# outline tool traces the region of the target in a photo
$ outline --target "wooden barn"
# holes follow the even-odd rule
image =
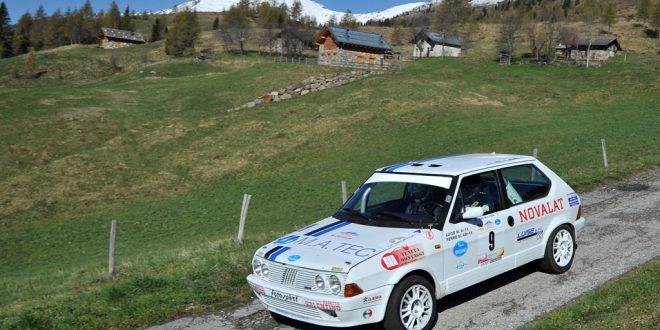
[[[413,57],[433,57],[450,56],[455,57],[460,56],[462,45],[458,38],[452,35],[437,33],[438,32],[421,31],[415,35],[415,37],[409,42],[413,44]]]
[[[380,34],[331,26],[325,26],[315,40],[315,44],[319,46],[318,62],[322,65],[344,66],[351,67],[381,68],[385,66],[385,53],[392,53],[392,48],[384,39]]]
[[[106,49],[110,49],[126,47],[135,44],[142,44],[146,42],[142,35],[139,33],[132,31],[115,29],[111,28],[101,28],[101,31],[97,34],[98,38],[101,42],[101,47]]]
[[[558,44],[555,49],[558,57],[569,59],[585,60],[589,56],[590,60],[605,60],[618,54],[622,49],[616,37],[607,36],[609,37],[593,38],[578,38],[572,42],[567,42]]]

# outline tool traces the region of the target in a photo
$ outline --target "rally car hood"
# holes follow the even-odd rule
[[[402,242],[421,234],[423,230],[412,228],[398,228],[369,226],[343,221],[330,217],[316,223],[284,236],[262,247],[257,251],[257,255],[271,261],[311,269],[339,272],[346,272],[352,267],[367,259],[380,253]]]

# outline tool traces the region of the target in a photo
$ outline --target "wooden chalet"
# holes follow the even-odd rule
[[[607,36],[609,37],[591,38],[577,38],[576,40],[558,44],[555,48],[557,56],[569,59],[587,59],[587,55],[592,60],[605,60],[616,55],[623,50],[620,45],[616,37]]]
[[[344,66],[351,67],[359,67],[380,68],[385,66],[385,54],[392,53],[392,48],[384,39],[380,34],[331,26],[325,26],[314,41],[319,48],[318,62],[322,65]]]
[[[462,45],[458,38],[452,35],[441,33],[425,31],[421,31],[409,42],[413,44],[413,57],[433,57],[450,56],[455,57],[460,56]]]
[[[140,33],[132,31],[115,29],[113,28],[101,28],[101,30],[97,36],[101,43],[101,47],[106,49],[110,49],[126,47],[135,44],[142,44],[146,42],[144,38]]]

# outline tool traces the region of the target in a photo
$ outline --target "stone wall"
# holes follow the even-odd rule
[[[227,112],[232,112],[247,108],[252,108],[261,104],[273,102],[278,102],[320,91],[327,89],[337,87],[352,82],[366,78],[372,75],[376,75],[383,74],[383,71],[351,71],[344,73],[340,73],[322,74],[310,77],[299,83],[280,89],[273,91],[240,106],[227,110]]]

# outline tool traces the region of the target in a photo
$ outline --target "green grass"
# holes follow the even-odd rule
[[[226,308],[243,302],[251,294],[244,281],[254,249],[285,232],[331,214],[340,204],[340,180],[347,180],[351,190],[363,181],[374,168],[408,160],[461,152],[531,153],[533,147],[539,148],[539,158],[580,190],[660,164],[658,59],[654,56],[629,55],[626,63],[618,57],[599,69],[545,66],[500,66],[489,61],[464,59],[428,59],[409,64],[403,71],[379,76],[287,101],[232,113],[224,110],[317,73],[338,69],[272,63],[255,57],[220,56],[213,65],[194,64],[186,60],[150,65],[111,76],[71,83],[43,80],[24,87],[10,85],[0,90],[0,226],[0,279],[0,327],[90,328],[137,327],[163,322],[180,315]],[[109,220],[118,219],[117,275],[111,278],[105,275]],[[240,247],[234,243],[242,193],[253,195],[246,231],[246,243]],[[599,138],[607,138],[610,169],[602,169]]]
[[[542,329],[654,329],[660,322],[660,315],[658,311],[660,304],[660,259],[656,258],[597,289],[582,296],[569,304],[541,317],[531,324],[522,327],[523,330]]]

